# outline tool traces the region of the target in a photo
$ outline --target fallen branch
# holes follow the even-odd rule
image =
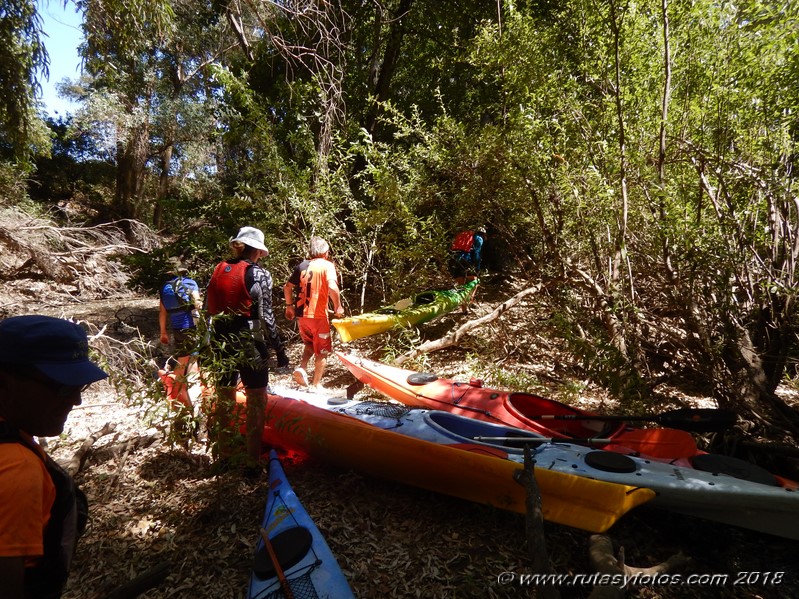
[[[457,344],[465,334],[490,322],[498,318],[505,312],[514,306],[527,296],[540,291],[542,287],[541,283],[520,292],[504,302],[488,314],[474,320],[469,321],[465,323],[452,333],[439,339],[426,342],[410,352],[402,355],[394,360],[394,364],[399,365],[422,354],[452,346]]]
[[[164,437],[163,433],[159,431],[152,434],[142,435],[136,435],[130,439],[125,441],[121,441],[107,445],[95,451],[95,461],[102,461],[116,457],[123,451],[130,451],[132,452],[147,448],[162,441]]]
[[[63,460],[59,461],[59,465],[65,469],[71,476],[75,476],[82,468],[88,456],[88,452],[97,441],[104,436],[113,433],[116,428],[116,424],[106,423],[100,430],[88,436],[83,442],[80,447],[69,460]]]
[[[620,547],[618,558],[613,553],[613,545],[611,539],[605,535],[591,535],[590,540],[589,556],[591,565],[596,572],[617,577],[623,581],[618,584],[595,586],[588,599],[620,599],[624,597],[626,589],[635,585],[635,579],[643,580],[647,577],[651,577],[672,572],[683,567],[690,562],[690,558],[686,556],[681,552],[670,557],[666,561],[651,567],[643,568],[629,566],[624,563],[624,548]]]
[[[135,438],[132,438],[126,443],[125,450],[118,462],[116,469],[106,488],[105,499],[109,497],[114,490],[118,482],[124,466],[127,460],[129,455],[134,448],[135,444]]]

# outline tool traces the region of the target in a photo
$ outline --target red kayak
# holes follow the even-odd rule
[[[662,460],[676,460],[692,457],[702,452],[698,449],[692,435],[684,430],[669,428],[635,428],[620,420],[581,419],[596,416],[554,400],[527,393],[484,388],[481,381],[460,382],[439,378],[433,374],[417,372],[387,365],[351,354],[336,352],[339,358],[359,381],[406,405],[450,412],[486,421],[534,431],[545,436],[580,443],[623,453],[633,452]]]

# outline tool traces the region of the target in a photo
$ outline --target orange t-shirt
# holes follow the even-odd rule
[[[333,263],[323,258],[317,258],[310,261],[306,270],[301,273],[300,290],[300,298],[304,301],[303,318],[329,319],[327,312],[330,288],[338,290],[336,269]]]
[[[56,493],[54,485],[42,459],[38,457],[28,448],[17,442],[2,442],[0,446],[0,557],[17,557],[24,556],[37,557],[43,555],[43,533],[50,516]]]

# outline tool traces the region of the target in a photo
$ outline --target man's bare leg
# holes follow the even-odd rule
[[[327,355],[315,355],[315,361],[313,379],[313,386],[319,386],[321,382],[324,372],[326,365],[327,359]]]

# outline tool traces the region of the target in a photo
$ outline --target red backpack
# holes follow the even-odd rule
[[[469,230],[458,233],[455,237],[450,248],[450,251],[456,251],[469,252],[472,250],[474,243],[474,231]]]

